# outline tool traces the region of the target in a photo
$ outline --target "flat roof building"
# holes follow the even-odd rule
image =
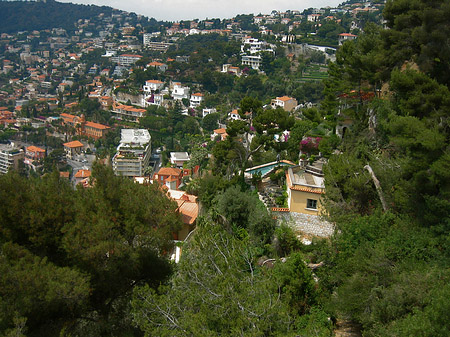
[[[8,145],[0,144],[0,174],[5,174],[11,169],[18,170],[20,162],[24,160],[24,152],[22,149],[16,148],[12,145]]]
[[[146,170],[148,169],[151,155],[151,137],[147,129],[121,129],[121,141],[117,149],[117,152],[113,158],[113,168],[116,175],[121,175],[129,177],[134,177],[143,176],[147,173]]]

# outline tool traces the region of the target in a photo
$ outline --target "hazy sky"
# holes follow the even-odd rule
[[[160,20],[171,21],[212,18],[231,18],[238,14],[247,14],[251,13],[258,14],[269,14],[273,9],[284,11],[289,9],[301,11],[306,8],[319,8],[329,6],[337,6],[345,0],[243,0],[58,0],[62,2],[70,2],[82,4],[87,4],[104,5],[123,10],[140,14]]]

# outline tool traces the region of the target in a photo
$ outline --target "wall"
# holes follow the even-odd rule
[[[323,207],[320,200],[321,196],[320,194],[306,192],[302,191],[290,190],[290,211],[300,213],[312,215],[319,215],[323,212]],[[307,199],[317,200],[317,211],[313,210],[307,209]]]

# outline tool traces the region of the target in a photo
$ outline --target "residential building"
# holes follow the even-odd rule
[[[176,233],[174,239],[181,241],[185,240],[189,234],[195,227],[196,220],[198,216],[199,212],[199,207],[196,196],[187,194],[186,192],[174,190],[169,190],[168,192],[169,196],[177,202],[177,212],[181,215],[183,224],[181,229]]]
[[[286,173],[286,181],[288,197],[288,207],[290,212],[300,213],[314,215],[320,215],[325,211],[323,206],[321,197],[325,192],[324,178],[322,171],[322,164],[316,164],[316,166],[308,166],[305,168],[298,166],[289,168]]]
[[[203,109],[202,112],[202,118],[203,118],[210,114],[215,113],[218,111],[214,108],[206,108],[208,109]]]
[[[144,116],[147,110],[139,108],[135,108],[132,106],[125,105],[119,104],[113,104],[113,107],[112,112],[117,116],[115,117],[119,119],[132,120],[138,122],[140,118]]]
[[[129,177],[144,176],[149,166],[151,154],[151,137],[147,129],[121,129],[121,141],[117,149],[117,152],[113,158],[113,169],[116,175],[121,175]]]
[[[113,98],[108,96],[102,96],[98,98],[98,101],[100,102],[102,110],[110,110],[113,104]]]
[[[162,63],[160,62],[154,61],[148,64],[147,63],[147,67],[152,67],[157,69],[158,71],[165,72],[168,68],[167,64]]]
[[[172,98],[177,100],[181,100],[184,98],[188,98],[190,89],[189,87],[184,87],[179,83],[174,83],[173,88],[172,94]]]
[[[338,39],[339,45],[342,45],[345,41],[349,40],[349,41],[353,40],[357,38],[357,35],[352,34],[348,33],[341,33],[340,35],[339,33]]]
[[[242,65],[250,66],[252,69],[259,70],[260,67],[262,63],[262,59],[261,56],[257,55],[242,55],[242,61],[241,59]]]
[[[296,106],[297,108],[298,103],[296,99],[291,97],[285,96],[281,97],[277,97],[276,99],[272,99],[271,104],[272,108],[282,107],[284,110],[290,112],[295,109]]]
[[[107,132],[108,132],[112,129],[111,128],[102,124],[88,121],[85,121],[85,122],[81,124],[81,134],[93,139],[98,140],[96,139],[101,139],[105,137]]]
[[[307,17],[307,21],[310,22],[316,22],[320,21],[321,15],[322,14],[309,14]]]
[[[63,144],[65,152],[66,152],[66,158],[69,159],[74,159],[76,155],[80,155],[84,146],[80,141],[76,140],[77,141],[74,141],[66,143]]]
[[[74,174],[73,181],[74,185],[82,184],[84,188],[90,186],[90,183],[91,171],[86,169],[79,169],[75,175]]]
[[[156,42],[146,41],[148,42],[144,43],[144,47],[146,47],[150,50],[165,52],[174,44],[172,43],[160,42]]]
[[[22,149],[16,148],[12,145],[0,144],[0,174],[5,174],[11,169],[18,170],[21,161],[22,163],[24,159],[24,152]]]
[[[233,111],[229,113],[229,118],[232,120],[239,120],[243,119],[241,118],[237,109],[233,110]]]
[[[145,83],[144,87],[143,85],[143,90],[145,95],[148,95],[154,92],[163,88],[164,86],[164,82],[157,80],[147,80]]]
[[[110,127],[99,123],[90,122],[85,120],[84,114],[77,116],[65,113],[61,113],[60,116],[63,120],[64,123],[73,127],[77,129],[77,134],[86,136],[97,140],[105,137],[106,133],[110,131]]]
[[[178,188],[181,184],[182,182],[183,172],[180,168],[162,167],[154,176],[154,182],[158,182],[161,185],[165,186],[170,190],[177,190]]]
[[[219,137],[220,137],[220,141],[221,141],[225,140],[228,135],[225,128],[214,129],[212,136],[211,134],[211,140],[213,140]]]
[[[175,165],[179,168],[182,168],[184,163],[190,160],[189,154],[186,152],[170,152],[170,160],[171,164]]]
[[[203,94],[201,93],[195,93],[191,95],[190,102],[190,106],[191,108],[195,108],[199,106],[203,100]]]
[[[38,162],[42,160],[45,156],[45,149],[40,148],[35,146],[30,146],[26,148],[26,150],[24,160],[24,164],[31,166],[34,170],[35,168],[35,164],[34,166],[33,162]]]
[[[128,67],[132,65],[140,59],[143,57],[141,55],[127,54],[121,54],[123,55],[115,56],[111,57],[111,61],[116,63],[119,65],[125,66]]]

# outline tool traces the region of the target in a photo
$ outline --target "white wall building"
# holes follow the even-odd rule
[[[116,175],[121,175],[131,177],[144,176],[149,165],[151,154],[151,137],[147,129],[121,129],[121,141],[117,149],[117,152],[113,158],[113,169]]]
[[[144,86],[143,88],[144,94],[151,94],[151,93],[161,89],[164,87],[164,82],[157,80],[149,80],[147,81],[146,81]]]
[[[261,56],[257,55],[242,55],[242,65],[250,66],[252,69],[259,70],[260,67],[262,63],[262,59]]]
[[[190,102],[190,106],[191,108],[195,108],[199,106],[203,100],[203,94],[201,93],[195,93],[191,95]]]
[[[0,144],[0,174],[5,174],[11,169],[19,169],[19,163],[24,160],[25,155],[23,150],[16,148],[12,145],[8,145]]]
[[[171,95],[173,99],[180,100],[181,100],[184,98],[188,98],[190,89],[189,87],[184,87],[179,83],[175,83],[173,86],[173,90]]]

